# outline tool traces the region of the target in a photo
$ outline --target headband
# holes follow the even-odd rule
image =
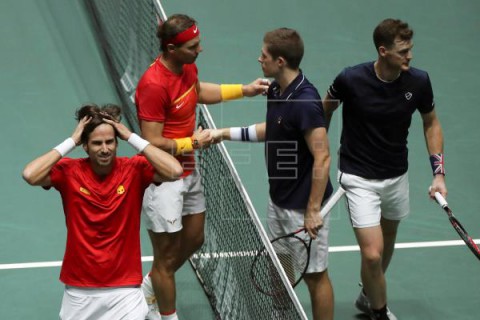
[[[198,28],[195,23],[192,26],[185,30],[179,33],[173,37],[169,39],[164,41],[165,46],[166,45],[170,44],[177,45],[182,44],[200,35],[200,33]]]

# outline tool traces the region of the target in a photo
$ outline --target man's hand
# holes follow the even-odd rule
[[[77,126],[72,134],[71,138],[73,139],[77,147],[81,142],[81,136],[85,127],[85,125],[89,123],[92,119],[92,118],[88,116],[84,116],[78,123]]]
[[[200,125],[197,130],[193,133],[192,139],[197,141],[198,145],[197,149],[198,148],[205,149],[209,147],[212,144],[213,140],[211,136],[211,131],[210,129],[204,130]]]
[[[212,140],[212,144],[220,143],[224,139],[224,135],[223,131],[227,130],[225,129],[211,129],[210,131],[210,135]]]
[[[261,94],[266,94],[270,84],[270,81],[267,79],[259,78],[247,85],[243,85],[242,88],[243,95],[247,97],[252,97]]]
[[[103,121],[113,126],[119,137],[123,140],[127,141],[130,136],[132,133],[125,125],[120,122],[118,122],[105,118],[103,118]]]
[[[308,210],[305,214],[304,221],[304,226],[309,235],[312,239],[316,239],[317,235],[318,235],[318,231],[323,225],[323,221],[321,217],[320,212],[313,212]]]
[[[448,192],[445,183],[445,179],[444,175],[438,174],[434,176],[431,186],[429,189],[429,195],[431,199],[435,199],[435,192],[437,192],[441,193],[446,200]]]

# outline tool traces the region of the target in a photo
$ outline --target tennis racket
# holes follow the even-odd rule
[[[477,258],[480,259],[480,250],[479,248],[472,238],[471,238],[466,230],[460,222],[454,215],[447,202],[443,196],[439,192],[435,192],[435,198],[436,202],[440,205],[447,214],[450,222],[455,230],[459,234],[462,239]]]
[[[301,233],[307,232],[304,227],[293,232],[276,238],[270,241],[275,252],[283,268],[292,287],[294,287],[303,279],[304,275],[308,268],[309,264],[312,239],[305,240]],[[264,294],[271,296],[276,296],[285,292],[285,288],[279,274],[275,269],[266,247],[257,251],[252,264],[250,272],[251,279],[256,289]],[[344,189],[340,187],[322,208],[320,213],[323,219],[330,211],[333,207],[345,193]]]

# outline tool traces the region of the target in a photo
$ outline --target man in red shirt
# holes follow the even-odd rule
[[[176,320],[175,291],[175,271],[203,244],[204,236],[205,202],[199,174],[195,169],[193,150],[209,146],[212,141],[209,130],[195,130],[195,113],[197,103],[212,104],[247,96],[251,97],[265,92],[268,88],[268,81],[260,78],[247,85],[235,84],[221,85],[199,81],[195,61],[202,49],[200,42],[200,31],[194,19],[185,15],[179,14],[170,17],[157,29],[157,36],[160,41],[161,54],[146,71],[138,83],[135,98],[142,136],[156,146],[175,155],[183,166],[184,174],[180,180],[157,187],[152,185],[146,190],[143,207],[143,211],[153,248],[154,259],[150,276],[145,277],[143,286],[148,301],[153,302],[156,297],[163,320]],[[161,319],[152,302],[152,314],[149,319]]]
[[[71,137],[50,151],[29,163],[23,171],[23,178],[31,185],[44,187],[48,189],[52,186],[60,192],[63,204],[67,229],[67,237],[66,248],[59,280],[66,284],[60,314],[60,319],[145,319],[148,309],[140,288],[142,280],[140,237],[140,221],[142,201],[145,189],[151,184],[178,179],[182,173],[181,165],[174,157],[152,145],[129,130],[120,121],[120,108],[111,104],[101,108],[94,105],[87,105],[77,111],[78,124]],[[139,152],[143,152],[143,156],[138,155],[131,158],[115,156],[118,144],[117,137],[127,141]],[[81,143],[89,158],[74,159],[63,157]]]

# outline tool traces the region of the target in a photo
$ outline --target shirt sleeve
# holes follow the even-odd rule
[[[298,106],[297,110],[302,112],[296,112],[297,127],[303,132],[310,129],[321,127],[326,127],[326,123],[321,98],[317,93],[310,89],[306,89],[304,93],[302,94],[302,98],[297,101]]]
[[[342,102],[344,99],[346,91],[347,83],[347,73],[345,68],[341,73],[337,75],[332,84],[329,88],[328,91],[329,96],[336,99],[340,100]]]
[[[51,187],[52,185],[56,190],[61,190],[63,186],[65,186],[66,182],[66,178],[69,174],[68,172],[69,166],[70,168],[73,163],[73,159],[69,158],[63,158],[57,162],[52,168],[50,172]]]
[[[132,161],[134,162],[139,174],[141,175],[142,187],[145,189],[152,183],[154,178],[155,170],[154,168],[146,158],[142,155],[134,155],[136,156],[132,157]]]
[[[424,90],[422,90],[423,96],[422,95],[423,98],[419,105],[418,110],[423,114],[431,112],[434,108],[435,107],[433,91],[430,79],[428,75],[429,74],[426,74],[426,78]]]

